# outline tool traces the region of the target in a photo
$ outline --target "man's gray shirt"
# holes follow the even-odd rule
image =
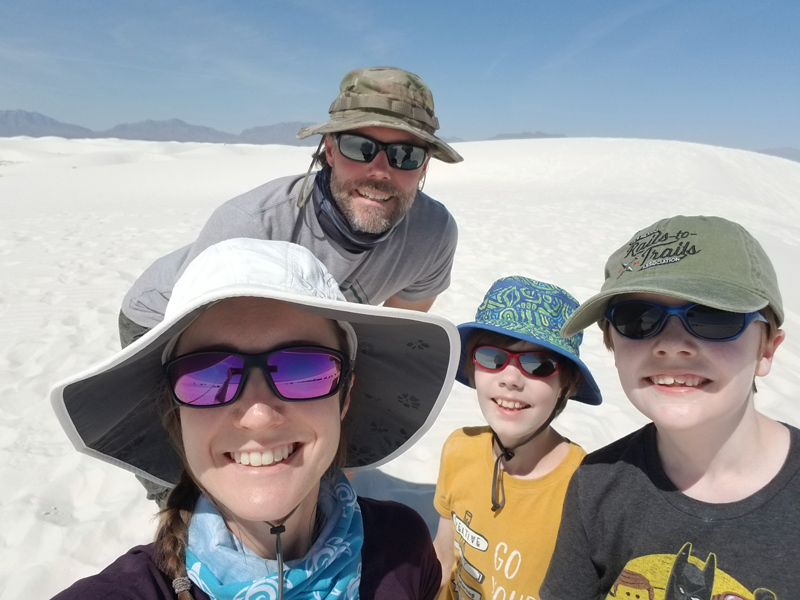
[[[155,261],[136,281],[123,300],[122,311],[129,319],[146,328],[151,328],[161,321],[174,284],[188,264],[204,249],[222,240],[240,237],[294,242],[307,248],[326,266],[336,280],[348,301],[377,305],[395,295],[405,301],[417,301],[435,297],[448,287],[457,240],[457,227],[454,219],[441,203],[420,192],[405,217],[385,239],[372,249],[358,253],[349,252],[327,238],[319,223],[311,199],[299,208],[296,203],[303,176],[291,176],[278,179],[260,186],[225,203],[214,212],[195,241]]]

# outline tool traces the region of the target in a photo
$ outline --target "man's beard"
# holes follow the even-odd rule
[[[372,234],[378,234],[386,232],[399,222],[409,210],[416,196],[416,190],[407,193],[400,188],[387,182],[373,181],[357,181],[343,182],[339,181],[334,170],[331,174],[330,187],[332,195],[339,209],[353,229],[362,232]],[[378,204],[374,206],[357,206],[350,196],[358,189],[393,196],[388,204]]]

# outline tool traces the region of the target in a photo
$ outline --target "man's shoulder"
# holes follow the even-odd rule
[[[432,220],[441,226],[442,223],[451,223],[455,226],[455,221],[452,215],[444,204],[428,195],[424,193],[419,192],[409,211],[408,216],[411,220],[424,219],[426,222]]]
[[[247,212],[259,212],[267,209],[273,210],[283,205],[296,207],[303,176],[298,174],[274,179],[236,196],[224,204],[221,208],[230,208],[235,207],[239,210],[243,210]],[[313,178],[310,178],[307,185],[313,186]]]

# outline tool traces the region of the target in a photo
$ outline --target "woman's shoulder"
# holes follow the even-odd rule
[[[365,540],[368,536],[376,534],[383,535],[394,530],[401,532],[404,540],[409,536],[422,533],[424,537],[430,538],[425,521],[417,511],[407,505],[393,501],[359,497],[358,501],[362,512]]]
[[[98,574],[80,580],[56,596],[52,600],[104,600],[109,599],[134,600],[165,600],[174,598],[174,593],[170,583],[154,563],[153,558],[154,544],[134,547]]]
[[[362,598],[380,600],[428,599],[436,597],[441,581],[441,570],[426,523],[420,515],[410,507],[394,501],[385,501],[359,497],[364,527],[364,543],[362,549],[362,576],[360,592]]]

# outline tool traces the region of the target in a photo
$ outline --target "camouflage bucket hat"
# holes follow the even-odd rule
[[[413,134],[428,144],[432,156],[444,162],[451,163],[461,162],[463,158],[450,146],[433,134],[440,126],[434,112],[434,103],[431,91],[421,78],[414,74],[394,67],[372,67],[350,71],[342,80],[339,94],[329,108],[330,120],[301,129],[296,136],[301,140],[312,135],[341,132],[371,126],[393,128]]]
[[[510,276],[498,280],[490,287],[476,313],[475,320],[458,326],[461,342],[461,354],[455,380],[470,386],[465,371],[468,340],[479,330],[491,331],[538,345],[574,363],[581,374],[581,381],[572,399],[592,405],[599,405],[602,401],[601,393],[587,366],[579,359],[579,347],[583,338],[582,332],[566,339],[559,334],[567,319],[578,307],[578,301],[559,286],[519,276]]]
[[[770,259],[758,241],[741,225],[720,217],[679,215],[660,220],[637,233],[609,257],[604,270],[605,279],[600,292],[585,302],[571,315],[562,332],[566,336],[573,335],[595,322],[600,323],[610,300],[615,296],[632,293],[646,293],[661,294],[727,311],[742,313],[758,311],[770,305],[780,325],[783,321],[784,312],[776,274]]]

